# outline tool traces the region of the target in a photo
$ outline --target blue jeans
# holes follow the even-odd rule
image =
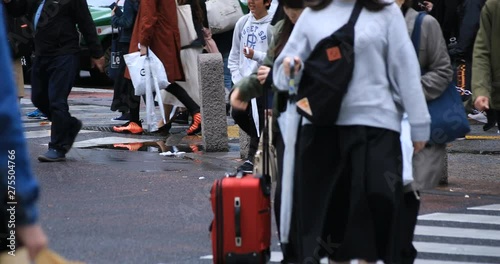
[[[222,57],[223,57],[224,69],[224,85],[227,90],[231,90],[232,88],[232,78],[230,70],[228,68],[228,59],[230,51],[221,51]]]
[[[68,98],[75,80],[76,76],[79,71],[79,56],[75,54],[70,55],[50,56],[39,56],[35,58],[32,67],[32,77],[31,75],[32,92],[31,99],[34,105],[52,121],[51,132],[51,140],[48,147],[63,153],[68,152],[75,137],[75,128],[79,121],[69,113]]]

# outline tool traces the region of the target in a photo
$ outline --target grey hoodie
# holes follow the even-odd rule
[[[430,117],[422,89],[419,63],[413,46],[409,37],[404,18],[401,11],[394,3],[377,12],[373,12],[363,9],[355,26],[355,59],[353,75],[346,94],[343,100],[337,124],[347,126],[358,125],[382,128],[400,132],[402,115],[407,111],[411,130],[411,137],[413,141],[427,141],[430,136]],[[284,58],[298,56],[302,61],[306,60],[317,43],[322,39],[331,34],[346,23],[353,9],[355,1],[351,0],[334,0],[331,4],[322,10],[316,11],[306,8],[298,20],[286,45],[275,63],[273,70],[274,83],[278,89],[288,90],[288,79],[284,74],[282,63]],[[296,83],[300,83],[301,71],[296,77]],[[321,20],[321,27],[317,24]]]
[[[272,36],[272,27],[270,24],[274,15],[270,13],[257,21],[251,12],[239,19],[235,26],[233,37],[232,46],[228,60],[228,68],[230,69],[233,83],[239,82],[242,78],[250,75],[253,71],[255,69],[262,64],[267,52]],[[254,49],[254,55],[252,59],[249,59],[244,56],[243,51],[244,47],[249,47]]]

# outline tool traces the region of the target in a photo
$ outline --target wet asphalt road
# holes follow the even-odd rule
[[[138,151],[129,151],[122,147],[111,148],[107,147],[73,148],[67,156],[68,160],[63,163],[39,163],[35,157],[47,150],[48,137],[29,138],[28,142],[33,168],[39,179],[42,191],[40,201],[41,221],[50,238],[50,246],[67,258],[96,264],[129,263],[212,263],[199,258],[211,254],[211,246],[208,229],[212,216],[211,208],[208,200],[210,188],[214,180],[235,169],[240,164],[237,140],[231,140],[231,153],[189,153],[182,157],[164,157],[159,155],[160,146],[155,143],[165,138],[148,136],[127,136],[147,143]],[[457,151],[449,154],[449,185],[423,194],[421,214],[437,212],[465,212],[467,207],[500,203],[500,155],[469,154],[464,151],[480,145],[476,142],[457,143],[453,148]],[[89,108],[70,112],[84,121],[84,126],[110,127],[113,123],[107,121],[117,115],[106,108],[111,101],[112,91],[89,92],[79,90],[73,92],[70,98],[71,109],[75,106],[89,106]],[[190,145],[200,145],[200,137],[183,137],[182,131],[185,127],[174,127],[175,134],[167,140],[167,148],[176,145],[188,151]],[[99,138],[116,137],[116,133],[100,131],[79,134],[76,142]],[[489,148],[500,150],[500,141],[482,141]],[[33,109],[28,100],[24,102],[23,113]],[[35,125],[26,131],[34,131],[46,129]],[[273,250],[278,251],[276,236],[273,236]],[[500,258],[487,259],[485,262],[500,263]],[[446,259],[446,256],[431,254],[431,258]],[[490,241],[490,245],[500,247],[499,241]],[[35,124],[31,119],[24,122]],[[473,144],[464,148],[462,144]],[[498,226],[490,226],[493,230]]]

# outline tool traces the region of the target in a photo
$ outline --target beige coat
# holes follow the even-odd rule
[[[444,38],[439,23],[431,15],[426,15],[423,20],[421,29],[419,59],[421,69],[426,72],[422,76],[422,86],[427,101],[437,98],[447,87],[451,81],[453,76],[453,72]],[[443,174],[443,169],[445,165],[446,145],[428,145],[420,152],[413,156],[413,178],[414,176],[413,188],[417,190],[431,189],[437,186]],[[405,19],[410,36],[413,31],[414,25],[418,12],[410,8],[405,15]]]

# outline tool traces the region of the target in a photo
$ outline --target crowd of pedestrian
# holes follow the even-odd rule
[[[113,27],[119,28],[118,48],[121,58],[114,84],[114,95],[110,110],[121,112],[114,120],[127,122],[112,128],[117,133],[140,134],[144,132],[140,115],[141,96],[137,95],[123,55],[139,51],[142,57],[153,51],[162,63],[170,84],[155,96],[156,103],[162,105],[167,118],[159,122],[155,134],[167,136],[179,113],[189,114],[191,121],[186,135],[201,133],[201,122],[197,57],[204,52],[221,52],[224,62],[224,89],[229,90],[230,113],[238,126],[250,136],[250,151],[238,171],[252,174],[266,115],[273,115],[273,145],[277,148],[278,174],[274,208],[285,263],[319,263],[320,257],[328,257],[331,263],[346,263],[354,259],[364,263],[413,263],[418,254],[412,244],[419,207],[419,191],[437,186],[446,153],[446,144],[429,143],[431,118],[427,103],[441,96],[451,82],[455,82],[465,104],[477,111],[484,111],[488,119],[485,131],[500,123],[500,49],[500,4],[500,0],[397,0],[393,2],[378,0],[250,0],[245,3],[249,12],[241,16],[230,31],[211,35],[205,0],[124,0],[123,8],[116,6],[111,10]],[[69,113],[68,98],[79,69],[80,33],[89,47],[93,65],[104,72],[104,54],[85,0],[58,1],[46,0],[2,0],[8,21],[0,21],[0,35],[5,35],[5,22],[9,23],[9,34],[15,34],[18,17],[25,16],[32,31],[33,63],[31,74],[32,100],[38,112],[52,122],[48,151],[37,158],[42,162],[64,161],[82,127],[82,122]],[[10,38],[11,56],[3,37],[0,42],[0,74],[7,87],[0,105],[0,118],[8,125],[2,132],[0,148],[4,153],[13,150],[17,153],[17,179],[24,184],[19,190],[18,200],[23,211],[19,225],[20,241],[27,247],[32,259],[46,244],[46,237],[37,222],[36,200],[39,191],[27,161],[26,144],[22,137],[19,113],[11,109],[24,94],[19,57],[25,56],[14,38]],[[190,6],[194,37],[188,44],[182,43],[178,6]],[[410,163],[403,163],[404,133],[410,141]],[[317,68],[322,58],[343,66],[333,69]],[[7,191],[8,173],[4,166],[1,170],[1,187]],[[403,179],[404,168],[414,178],[428,183],[423,185]],[[321,50],[321,43],[338,39],[342,44]],[[324,87],[345,90],[331,97]],[[18,92],[16,97],[13,72],[17,73]],[[8,217],[2,213],[2,234]],[[318,251],[325,240],[332,247]],[[419,31],[419,39],[410,39]],[[174,108],[186,108],[176,114]]]

